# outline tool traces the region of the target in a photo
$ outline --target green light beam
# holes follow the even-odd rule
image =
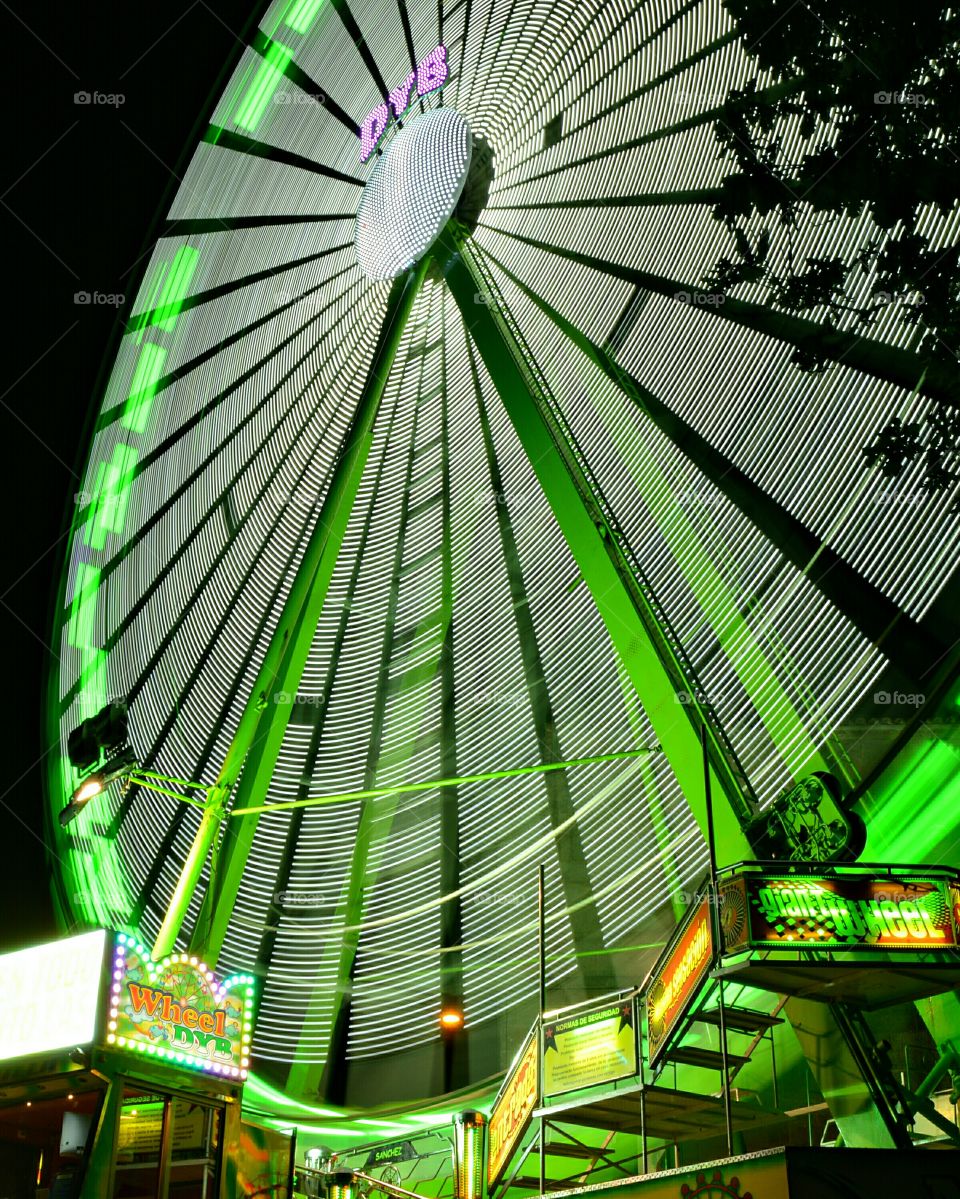
[[[230,812],[229,817],[237,817],[367,798],[376,798],[402,793],[422,791],[486,781],[494,781],[537,773],[541,773],[632,758],[645,754],[664,752],[658,747],[645,747],[639,749],[524,767],[467,775],[416,783],[356,791],[248,807]]]

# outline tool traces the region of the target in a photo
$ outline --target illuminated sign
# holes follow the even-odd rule
[[[368,1154],[363,1168],[368,1169],[399,1161],[407,1161],[418,1157],[410,1140],[372,1147]]]
[[[619,1004],[568,1017],[544,1025],[544,1095],[553,1096],[630,1076],[637,1072],[637,1052],[633,1000],[626,1000]]]
[[[488,1139],[488,1188],[498,1181],[518,1141],[528,1126],[537,1100],[539,1087],[538,1070],[539,1044],[535,1033],[530,1038],[511,1071],[490,1115]]]
[[[99,930],[36,947],[0,956],[0,1060],[86,1045],[94,1040],[102,977],[106,933]]]
[[[709,902],[705,896],[685,917],[674,942],[656,968],[646,993],[648,1060],[652,1066],[665,1047],[671,1032],[681,1019],[713,960],[713,942]]]
[[[168,1064],[197,1068],[229,1078],[240,1079],[247,1077],[253,1010],[253,979],[239,974],[219,983],[203,962],[184,954],[174,954],[155,964],[144,947],[133,938],[120,933],[116,939],[107,1041],[110,1045],[164,1060]]]
[[[721,919],[726,953],[748,948],[792,945],[833,949],[855,948],[932,950],[957,948],[960,910],[960,888],[941,879],[892,878],[846,875],[823,877],[747,874],[724,883],[721,889]]]
[[[361,162],[369,158],[387,127],[391,116],[399,120],[415,98],[424,96],[442,86],[449,76],[446,45],[440,44],[424,58],[399,86],[389,93],[387,101],[374,108],[365,118],[360,127],[361,149]]]

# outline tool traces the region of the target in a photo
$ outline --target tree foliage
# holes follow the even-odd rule
[[[745,47],[772,83],[764,88],[753,82],[728,94],[714,129],[722,154],[734,167],[722,183],[713,214],[731,231],[731,248],[704,282],[721,293],[742,284],[763,284],[773,305],[794,313],[825,312],[827,330],[843,319],[866,331],[891,303],[913,332],[911,344],[923,364],[937,363],[956,370],[960,354],[960,248],[940,246],[928,233],[930,213],[948,213],[960,205],[960,9],[934,0],[803,0],[723,0]],[[898,473],[923,454],[927,469],[926,485],[938,490],[954,482],[950,461],[960,448],[949,404],[942,404],[915,432],[913,456],[883,456],[904,432],[892,423],[866,452],[869,463],[899,463]],[[851,259],[841,252],[800,257],[795,248],[808,229],[867,214],[873,234]],[[793,359],[804,370],[821,370],[827,362],[814,341],[799,348]],[[771,246],[781,246],[773,264]]]

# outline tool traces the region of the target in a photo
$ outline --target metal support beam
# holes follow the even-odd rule
[[[582,477],[579,457],[565,442],[564,431],[549,417],[534,366],[527,362],[504,310],[475,302],[477,292],[487,293],[490,284],[472,258],[465,240],[454,230],[442,239],[443,272],[470,333],[607,628],[609,634],[701,830],[706,834],[709,820],[704,788],[727,801],[713,809],[713,854],[716,862],[735,861],[738,854],[753,857],[742,826],[752,809],[749,786],[714,716],[702,704],[677,705],[675,693],[688,665],[671,630],[650,591],[640,586],[632,556],[624,548],[614,515],[602,500],[595,502],[591,479]],[[832,1068],[845,1076],[843,1128],[871,1124],[878,1143],[893,1143],[868,1086],[859,1073],[855,1050],[827,1009],[819,1033],[830,1037]],[[805,1044],[801,1029],[796,1029],[808,1061],[817,1076],[817,1045]],[[705,737],[706,764],[699,739]]]
[[[222,824],[229,797],[242,771],[244,779],[234,801],[234,808],[246,806],[265,796],[284,734],[289,710],[268,700],[276,689],[296,691],[370,448],[373,425],[408,315],[427,269],[425,263],[393,283],[380,336],[372,357],[367,382],[346,436],[320,512],[311,533],[298,571],[219,773],[176,886],[153,951],[156,958],[172,951],[202,871]],[[217,871],[213,870],[190,946],[212,964],[216,961],[256,829],[256,819],[234,822],[225,836]]]
[[[518,353],[499,311],[474,301],[476,293],[485,291],[485,281],[475,277],[462,252],[463,246],[446,237],[442,267],[464,321],[505,408],[620,657],[701,828],[707,827],[702,793],[701,752],[697,729],[706,719],[695,704],[681,705],[675,699],[683,677],[677,662],[665,664],[660,655],[672,652],[663,642],[655,644],[654,617],[613,540],[601,512],[592,510],[531,390],[531,382],[518,360]],[[741,827],[753,810],[726,752],[719,746],[714,726],[708,729],[710,765],[716,787],[728,800],[717,813],[717,844],[720,861],[733,861],[751,853]]]

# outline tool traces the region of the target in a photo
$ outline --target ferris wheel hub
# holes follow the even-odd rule
[[[450,107],[429,111],[409,121],[393,138],[376,165],[364,189],[356,219],[355,244],[357,260],[366,278],[379,280],[395,278],[420,260],[435,242],[456,207],[469,173],[473,140],[467,120]]]

